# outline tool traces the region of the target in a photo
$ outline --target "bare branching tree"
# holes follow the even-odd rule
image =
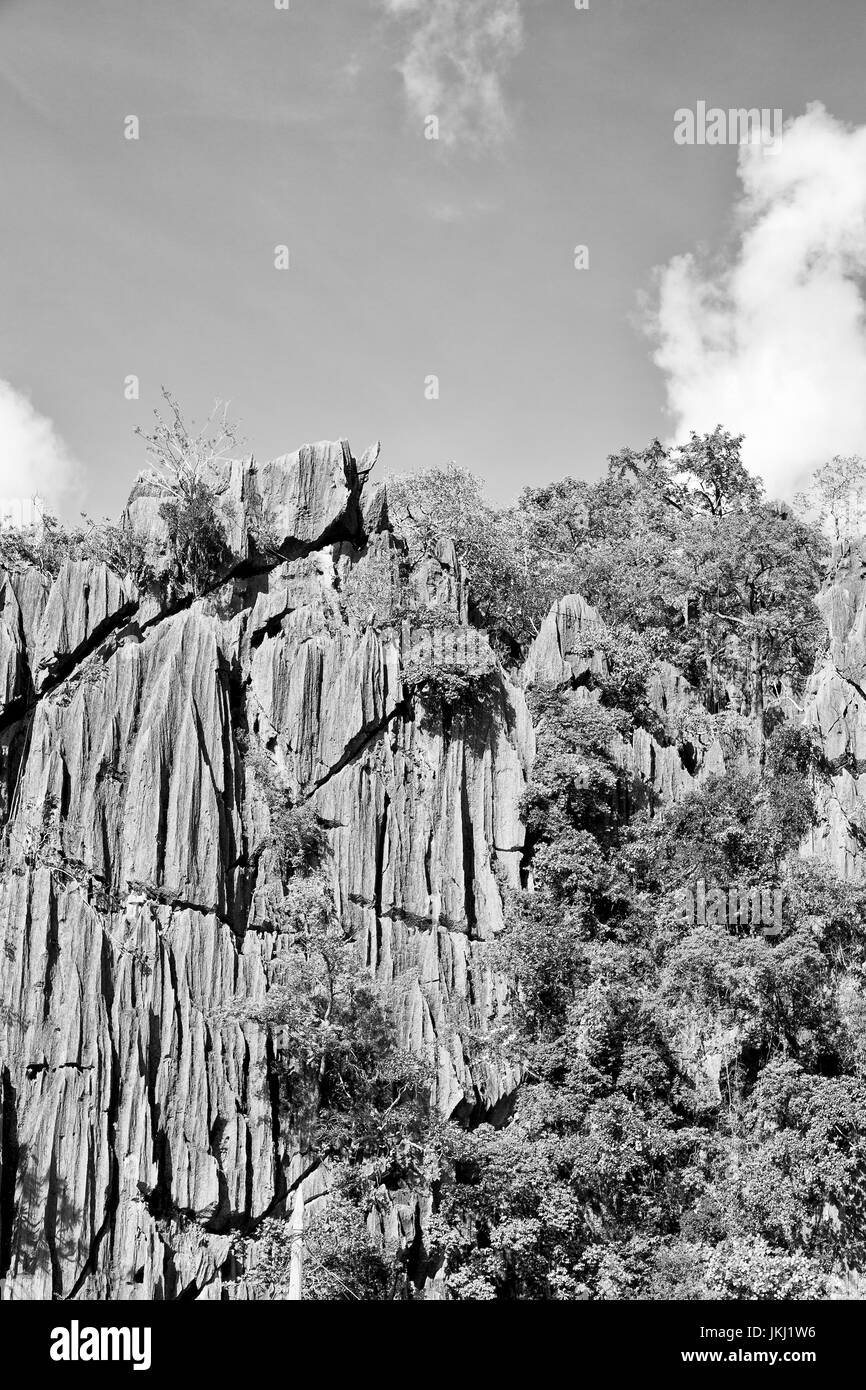
[[[205,425],[197,432],[188,426],[177,400],[167,388],[163,387],[162,394],[167,407],[166,415],[155,409],[156,425],[149,435],[139,428],[135,431],[142,439],[153,467],[152,475],[164,497],[159,513],[168,524],[178,580],[189,585],[196,596],[201,595],[219,574],[229,557],[226,528],[233,518],[233,506],[219,494],[219,467],[242,442],[228,416],[228,403],[217,402]]]
[[[795,507],[806,520],[822,527],[835,542],[855,539],[866,532],[866,460],[859,455],[837,456],[817,469],[813,475],[808,489],[795,497]]]
[[[150,433],[146,433],[139,427],[134,431],[143,441],[156,476],[162,481],[168,496],[189,498],[208,478],[215,466],[242,447],[244,442],[228,415],[229,403],[217,400],[208,419],[198,432],[193,432],[192,423],[188,426],[178,401],[165,386],[160,389],[168,410],[163,414],[158,408],[154,410],[156,425]]]

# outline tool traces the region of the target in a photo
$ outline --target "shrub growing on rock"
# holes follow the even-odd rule
[[[342,599],[347,618],[355,627],[362,628],[370,624],[378,627],[386,627],[398,624],[406,614],[406,563],[393,549],[372,549],[350,569],[342,586]]]
[[[480,634],[463,628],[450,634],[430,632],[412,646],[403,668],[403,681],[406,688],[445,707],[451,707],[467,699],[481,695],[497,668],[497,661],[487,641]]]
[[[40,525],[26,528],[0,531],[0,566],[12,573],[26,567],[34,567],[48,579],[56,578],[66,560],[88,560],[105,564],[121,577],[130,579],[139,587],[144,587],[154,576],[157,557],[154,542],[128,525],[118,525],[107,519],[95,520],[83,514],[81,524],[68,526],[46,513]]]
[[[178,402],[165,387],[162,393],[168,409],[166,418],[155,410],[156,425],[148,435],[139,428],[136,432],[143,440],[163,497],[159,513],[167,523],[177,578],[198,596],[216,579],[230,559],[226,528],[233,516],[232,506],[220,496],[217,484],[219,466],[240,443],[235,428],[228,419],[227,406],[219,401],[203,428],[195,433],[188,427]]]

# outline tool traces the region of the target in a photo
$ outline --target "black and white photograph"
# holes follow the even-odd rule
[[[190,1367],[215,1378],[247,1344],[312,1335],[314,1314],[273,1303],[571,1304],[545,1317],[586,1356],[604,1341],[610,1373],[732,1363],[829,1373],[831,1353],[858,1347],[856,1304],[866,1298],[866,9],[854,0],[0,0],[0,1382],[25,1337],[33,1373],[55,1377]],[[490,1312],[441,1315],[505,1348],[530,1322]],[[387,1370],[391,1334],[430,1335],[398,1309],[364,1322]]]

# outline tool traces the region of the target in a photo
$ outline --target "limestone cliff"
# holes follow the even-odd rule
[[[376,980],[392,989],[403,1043],[430,1061],[443,1114],[493,1115],[517,1083],[512,1071],[472,1060],[465,1034],[489,1031],[507,998],[507,983],[491,970],[485,946],[503,926],[503,891],[526,882],[521,801],[535,750],[527,696],[537,681],[552,681],[588,699],[587,676],[604,670],[604,653],[586,646],[597,616],[575,595],[556,603],[517,677],[497,666],[484,636],[467,627],[467,579],[450,545],[411,568],[402,541],[390,532],[385,491],[367,482],[374,453],[358,463],[342,442],[314,445],[266,464],[227,462],[213,480],[227,507],[229,552],[221,575],[198,597],[154,583],[140,591],[101,561],[68,561],[53,580],[26,565],[0,577],[0,809],[5,829],[0,905],[0,1277],[4,1298],[220,1298],[231,1236],[267,1214],[321,1199],[328,1182],[298,1134],[285,1134],[276,1109],[273,1056],[263,1029],[238,1020],[236,1006],[261,999],[279,971],[281,940],[260,907],[274,877],[268,804],[256,768],[266,758],[288,800],[311,805],[327,838],[325,862],[339,916]],[[836,768],[828,791],[823,850],[848,867],[857,851],[851,811],[858,799],[862,593],[842,578],[824,599],[831,630],[830,664],[815,677],[808,708]],[[471,646],[494,670],[487,699],[450,708],[427,703],[410,677],[419,639],[410,621],[383,629],[345,595],[395,555],[417,600],[451,616],[438,640]],[[652,693],[660,727],[618,747],[626,805],[676,798],[725,761],[715,741],[684,748],[674,726],[696,697],[673,668],[661,668]],[[153,481],[143,476],[132,491],[126,522],[165,549],[169,540]],[[396,1200],[382,1230],[387,1242],[409,1242],[421,1214]],[[265,551],[254,540],[261,515],[268,516],[269,544]]]
[[[828,858],[843,876],[860,879],[864,874],[864,846],[866,842],[866,785],[862,776],[866,762],[866,586],[865,579],[866,541],[838,546],[830,574],[817,600],[828,631],[827,651],[818,663],[803,702],[802,719],[815,734],[827,765],[820,789],[820,814],[816,828],[805,847],[808,852]]]
[[[340,595],[349,574],[400,543],[390,536],[382,491],[362,497],[365,479],[345,443],[317,445],[263,466],[227,464],[219,483],[232,508],[226,574],[199,598],[138,593],[101,563],[67,562],[51,584],[32,569],[2,576],[0,634],[5,870],[0,890],[2,1147],[0,1175],[0,1270],[5,1298],[160,1298],[218,1296],[230,1233],[281,1206],[299,1186],[313,1200],[325,1182],[305,1156],[303,1136],[283,1136],[275,1111],[271,1058],[261,1028],[225,1020],[226,1007],[263,996],[279,962],[280,941],[258,910],[270,877],[268,807],[240,745],[262,749],[292,802],[310,802],[327,833],[327,864],[338,910],[377,980],[395,987],[404,1041],[434,1064],[438,1103],[445,1112],[494,1108],[515,1078],[471,1065],[463,1051],[460,1022],[487,1029],[504,995],[479,948],[502,924],[501,883],[518,884],[523,837],[518,808],[534,741],[522,691],[499,672],[484,708],[427,711],[402,679],[414,634],[347,620]],[[466,581],[448,547],[408,575],[426,603],[465,617]],[[141,532],[166,541],[157,492],[145,477],[133,491],[126,518]],[[274,549],[266,559],[251,553],[249,519],[265,508]]]

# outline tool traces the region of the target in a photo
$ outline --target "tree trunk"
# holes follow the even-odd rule
[[[757,730],[760,741],[763,742],[765,735],[764,684],[764,676],[760,637],[758,633],[754,631],[751,641],[751,665],[752,687],[751,716]]]
[[[291,1219],[291,1250],[288,1301],[300,1301],[303,1297],[303,1260],[304,1214],[303,1183],[296,1190]]]
[[[705,627],[703,635],[703,653],[707,677],[707,707],[710,713],[714,713],[716,708],[715,695],[715,672],[713,655],[710,646],[709,635]]]

